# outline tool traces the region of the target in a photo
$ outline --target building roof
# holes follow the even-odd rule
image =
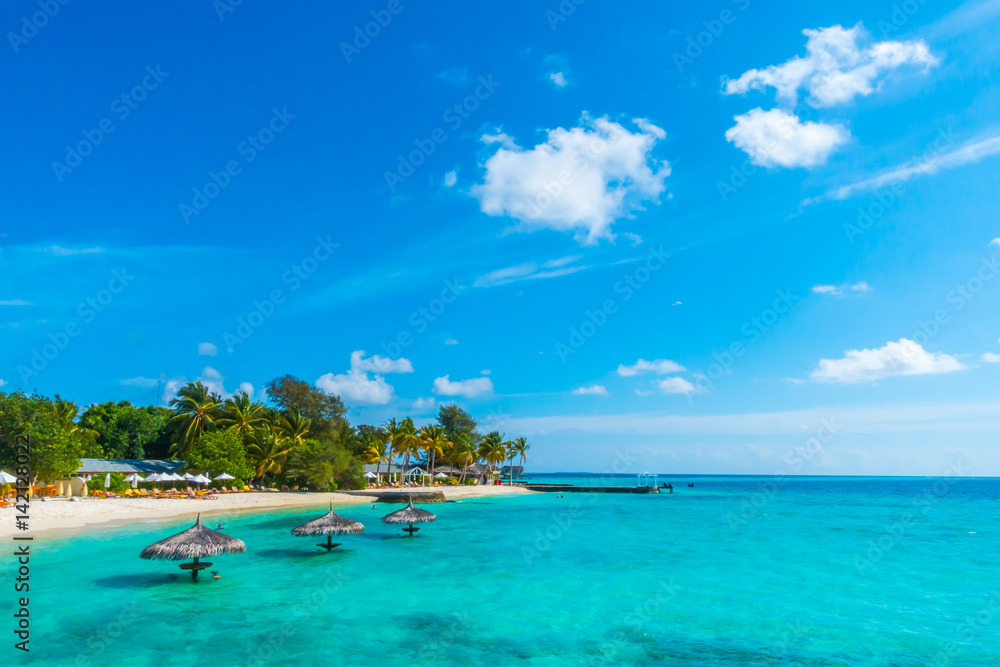
[[[172,460],[109,459],[101,459],[85,458],[81,460],[81,465],[76,474],[95,474],[117,472],[126,474],[137,473],[176,473],[185,463],[184,461]]]
[[[376,464],[364,464],[364,472],[367,472],[383,474],[389,473],[393,474],[397,474],[401,473],[402,467],[398,464],[387,464],[383,463],[377,467]]]

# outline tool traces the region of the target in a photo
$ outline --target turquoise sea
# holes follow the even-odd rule
[[[340,512],[366,524],[364,535],[343,537],[343,546],[328,555],[313,546],[320,539],[292,537],[290,528],[323,512],[317,509],[222,516],[223,531],[248,543],[248,553],[212,558],[222,578],[192,582],[174,563],[141,561],[137,556],[144,546],[189,526],[191,522],[145,522],[35,543],[31,577],[32,653],[15,652],[10,632],[5,654],[18,664],[75,665],[372,665],[380,667],[424,665],[811,665],[1000,665],[1000,479],[722,477],[662,475],[657,480],[673,482],[673,495],[545,494],[424,506],[439,516],[411,539],[379,519],[397,506],[363,505]],[[533,481],[635,485],[635,476],[590,478],[534,475]],[[14,595],[9,586],[1,604],[9,623]],[[9,581],[12,559],[3,560]]]

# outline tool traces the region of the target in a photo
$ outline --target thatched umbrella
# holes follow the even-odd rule
[[[332,543],[332,535],[353,534],[359,534],[363,532],[364,528],[363,524],[337,515],[333,510],[331,500],[330,507],[330,512],[318,518],[298,526],[291,531],[294,536],[327,535],[327,542],[316,545],[324,548],[328,551],[340,545],[340,543]]]
[[[414,507],[412,501],[412,497],[410,497],[408,506],[383,517],[382,522],[389,524],[408,524],[408,528],[403,528],[403,531],[409,533],[410,538],[419,528],[412,527],[414,523],[432,522],[436,520],[436,516],[432,513],[428,511]]]
[[[203,526],[199,515],[194,526],[178,534],[152,544],[141,552],[140,557],[144,559],[157,560],[185,560],[193,557],[193,563],[181,563],[180,569],[191,570],[193,579],[197,579],[198,571],[209,567],[213,564],[198,562],[201,557],[230,553],[242,553],[247,550],[244,542]]]

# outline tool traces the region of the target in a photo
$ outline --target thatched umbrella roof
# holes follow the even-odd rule
[[[333,510],[331,501],[330,512],[318,518],[305,523],[293,529],[292,534],[297,536],[320,535],[359,534],[363,532],[364,528],[363,524],[338,515]]]
[[[229,553],[242,553],[246,551],[246,546],[243,541],[228,536],[220,532],[207,528],[200,523],[200,513],[195,525],[180,533],[155,543],[149,546],[141,552],[140,557],[144,559],[163,560],[185,560],[189,558],[197,558]]]
[[[382,522],[390,524],[410,524],[435,521],[436,517],[433,513],[413,506],[412,502],[412,498],[410,498],[408,506],[383,517]]]

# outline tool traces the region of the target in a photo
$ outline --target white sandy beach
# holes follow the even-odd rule
[[[218,495],[213,499],[85,498],[76,503],[67,499],[33,500],[30,505],[28,534],[41,539],[63,537],[68,531],[87,530],[136,521],[193,517],[200,512],[207,523],[222,515],[231,513],[292,507],[327,506],[332,501],[335,507],[373,503],[373,497],[343,493],[247,493]],[[520,487],[498,486],[480,486],[412,488],[413,493],[424,491],[442,491],[449,500],[476,497],[532,493]],[[16,510],[11,506],[0,510],[0,538],[24,533],[15,527]]]

